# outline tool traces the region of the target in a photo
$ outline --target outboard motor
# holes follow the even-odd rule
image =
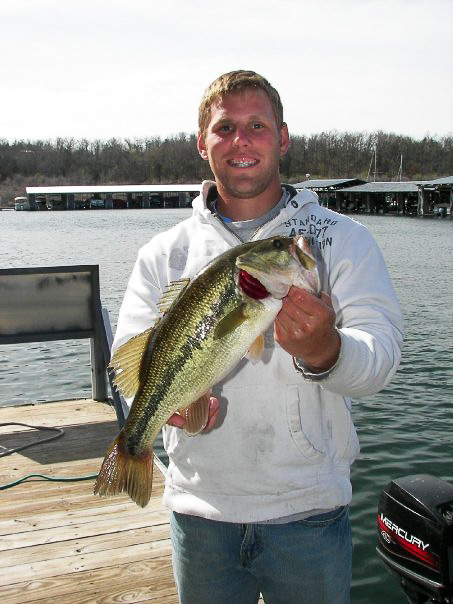
[[[423,604],[432,603],[453,604],[453,485],[430,475],[412,475],[392,480],[381,493],[378,509],[378,539],[377,552],[389,571],[396,575],[411,604]]]

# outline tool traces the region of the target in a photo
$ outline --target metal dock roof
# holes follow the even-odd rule
[[[380,193],[417,192],[420,185],[430,184],[432,181],[409,181],[405,182],[370,182],[351,187],[349,187],[338,189],[339,192],[356,193]]]
[[[329,179],[311,179],[307,180],[297,183],[293,183],[292,186],[296,188],[325,188],[334,187],[339,185],[348,183],[353,182],[365,182],[361,180],[356,178],[331,178]]]
[[[453,185],[453,176],[446,176],[448,177],[444,177],[436,179],[429,181],[430,186],[431,185]]]
[[[69,186],[63,185],[59,186],[37,187],[26,187],[27,194],[45,195],[46,194],[61,194],[110,193],[145,193],[143,192],[156,193],[173,192],[177,193],[182,192],[200,192],[201,188],[201,184],[183,184],[161,185],[144,185],[105,185],[95,186],[91,185],[79,186]]]

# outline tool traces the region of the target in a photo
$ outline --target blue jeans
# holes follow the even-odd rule
[[[285,524],[239,524],[208,520],[193,516],[173,513],[171,519],[171,530],[173,549],[173,570],[181,604],[256,604],[261,592],[266,604],[347,604],[349,600],[352,562],[352,544],[348,508],[344,507],[328,513]]]

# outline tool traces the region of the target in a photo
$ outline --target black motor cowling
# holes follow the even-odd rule
[[[453,603],[453,484],[428,475],[413,475],[392,480],[382,492],[380,497],[377,520],[378,530],[378,540],[377,551],[387,568],[399,577],[402,588],[408,596],[410,602],[420,604],[428,602]]]

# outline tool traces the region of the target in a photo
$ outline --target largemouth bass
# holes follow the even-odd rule
[[[235,247],[214,259],[192,280],[182,280],[170,286],[159,307],[163,314],[152,327],[123,344],[112,357],[111,366],[115,371],[115,384],[125,396],[134,398],[126,423],[106,454],[94,488],[95,494],[110,495],[127,491],[132,500],[144,508],[151,497],[153,462],[153,442],[161,428],[177,410],[186,418],[186,432],[196,434],[205,427],[208,417],[210,388],[227,375],[247,353],[256,363],[264,347],[263,333],[273,322],[281,308],[283,299],[292,285],[318,293],[319,281],[316,262],[305,238],[275,236],[265,240],[249,242]]]

